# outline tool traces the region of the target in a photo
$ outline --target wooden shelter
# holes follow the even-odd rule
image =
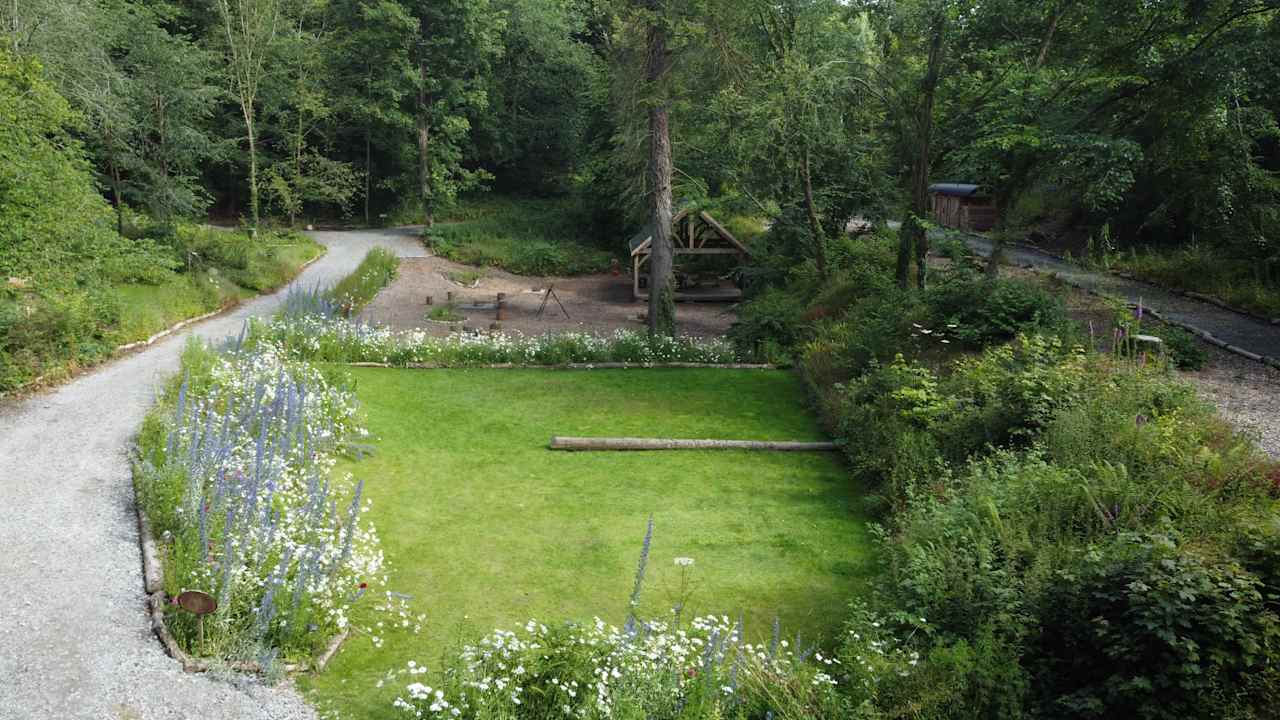
[[[981,185],[954,183],[940,183],[929,186],[932,214],[935,221],[942,226],[962,230],[981,231],[988,230],[995,226],[998,215],[996,206],[990,194]]]
[[[687,272],[679,267],[681,257],[732,256],[736,261],[735,266],[742,266],[750,255],[750,251],[708,213],[686,209],[673,216],[672,242],[677,284],[675,301],[694,302],[734,301],[742,298],[742,291],[733,277],[734,273],[722,274],[702,272]],[[653,231],[651,224],[646,226],[629,241],[633,266],[633,293],[637,300],[647,299],[650,284],[646,265],[650,262]]]

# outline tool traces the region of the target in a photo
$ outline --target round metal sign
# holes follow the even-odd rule
[[[200,591],[189,590],[180,594],[177,599],[178,604],[181,608],[198,615],[203,615],[213,613],[217,608],[217,602],[212,596]]]

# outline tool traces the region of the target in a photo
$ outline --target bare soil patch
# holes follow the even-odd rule
[[[446,305],[451,291],[456,312],[465,319],[462,323],[471,330],[487,330],[496,320],[496,293],[505,293],[504,319],[500,322],[501,331],[535,335],[573,331],[609,334],[620,329],[642,330],[647,306],[633,299],[631,281],[627,275],[601,274],[568,278],[519,276],[490,267],[476,283],[464,286],[449,278],[452,272],[456,279],[477,268],[434,257],[403,259],[397,279],[377,296],[361,313],[362,320],[402,330],[415,329],[442,336],[454,331],[455,324],[428,321],[427,314],[434,306]],[[735,320],[734,305],[726,303],[682,303],[677,306],[678,333],[700,337],[722,337]],[[551,298],[539,317],[547,288],[552,286],[560,304]],[[430,296],[434,305],[426,304]]]

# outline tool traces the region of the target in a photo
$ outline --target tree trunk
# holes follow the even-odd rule
[[[252,224],[252,228],[255,234],[259,223],[260,215],[258,179],[258,168],[256,146],[256,135],[254,125],[252,106],[246,105],[244,109],[248,138],[250,169],[249,187],[250,193],[250,205]]]
[[[105,130],[104,135],[108,155],[107,162],[112,184],[112,194],[113,204],[116,212],[117,228],[118,235],[124,236],[124,223],[122,193],[122,182],[118,165],[115,161],[115,145],[114,138],[110,130]]]
[[[121,187],[122,183],[118,166],[114,162],[110,162],[110,167],[112,179],[112,191],[116,214],[118,235],[124,236],[124,219]]]
[[[650,262],[648,323],[651,334],[675,334],[672,231],[672,177],[673,173],[668,114],[662,83],[667,70],[667,34],[659,19],[655,19],[648,32],[648,53],[646,75],[650,95],[649,122],[649,153],[648,170],[650,190],[650,220],[653,227]],[[652,10],[659,12],[656,1]]]
[[[162,185],[167,190],[169,186],[169,150],[166,106],[163,98],[157,98],[156,103],[156,143],[158,158],[158,170]],[[159,219],[166,228],[173,228],[174,207],[166,201],[159,209]]]
[[[829,276],[827,264],[825,240],[817,214],[811,177],[810,154],[808,147],[804,148],[801,169],[806,210],[813,249],[819,277],[825,281]]]
[[[897,279],[899,286],[905,289],[909,286],[911,257],[913,247],[917,270],[917,287],[922,290],[927,287],[927,258],[929,250],[928,234],[923,222],[929,213],[928,187],[931,170],[933,119],[936,91],[940,78],[945,27],[945,18],[940,15],[933,17],[927,68],[921,86],[921,98],[916,120],[918,132],[917,155],[913,161],[910,180],[911,198],[910,216],[904,220],[901,230],[897,268]]]
[[[370,226],[370,197],[371,175],[372,171],[371,166],[371,131],[366,124],[365,133],[365,165],[366,171],[364,181],[364,217],[366,226]]]
[[[417,127],[419,158],[419,174],[420,194],[423,205],[424,219],[424,225],[430,229],[434,224],[434,210],[431,186],[431,169],[429,152],[430,148],[430,137],[429,108],[431,100],[426,88],[427,78],[427,69],[425,63],[420,63],[420,83],[418,93],[418,122]]]
[[[290,205],[289,218],[290,228],[295,227],[297,214],[302,208],[301,189],[303,185],[302,164],[303,146],[305,135],[305,124],[303,111],[299,108],[298,115],[298,124],[294,155],[294,189],[295,197]]]

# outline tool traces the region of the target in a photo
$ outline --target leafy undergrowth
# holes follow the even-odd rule
[[[740,452],[620,453],[559,453],[545,449],[552,434],[798,439],[822,436],[805,407],[803,388],[792,375],[780,372],[688,370],[644,371],[455,370],[423,371],[358,369],[351,373],[376,450],[370,458],[337,468],[363,480],[388,561],[390,589],[413,596],[414,612],[425,611],[429,619],[420,636],[407,629],[384,631],[379,649],[366,636],[353,639],[324,674],[306,680],[321,708],[336,708],[349,718],[383,717],[404,683],[378,684],[388,672],[414,660],[439,671],[442,652],[498,628],[517,630],[533,617],[553,628],[570,619],[591,624],[595,615],[621,627],[626,617],[640,543],[651,515],[655,529],[638,616],[664,618],[684,598],[685,618],[708,613],[743,619],[747,641],[768,641],[776,616],[788,638],[834,638],[848,597],[859,592],[867,568],[867,537],[856,493],[835,456],[818,454],[749,454]],[[675,563],[677,557],[692,558],[693,565]]]
[[[539,276],[554,275],[558,276],[596,273],[608,270],[614,258],[610,253],[593,246],[590,238],[584,234],[571,202],[552,199],[519,199],[495,196],[465,200],[460,207],[441,217],[441,223],[426,232],[424,239],[436,254],[449,260],[475,266],[500,268],[518,274]]]
[[[839,717],[1250,718],[1270,716],[1280,694],[1280,621],[1274,602],[1280,589],[1279,467],[1169,370],[1200,363],[1203,351],[1192,339],[1155,328],[1165,342],[1158,345],[1135,337],[1152,332],[1139,311],[1104,309],[1085,333],[1064,315],[1061,299],[1040,283],[1013,279],[988,281],[961,262],[931,274],[928,291],[902,291],[895,287],[892,238],[878,233],[866,242],[834,244],[831,282],[817,282],[806,267],[746,303],[733,336],[743,352],[788,355],[796,359],[878,520],[876,555],[883,561],[874,586],[850,614],[841,654],[849,711]]]

